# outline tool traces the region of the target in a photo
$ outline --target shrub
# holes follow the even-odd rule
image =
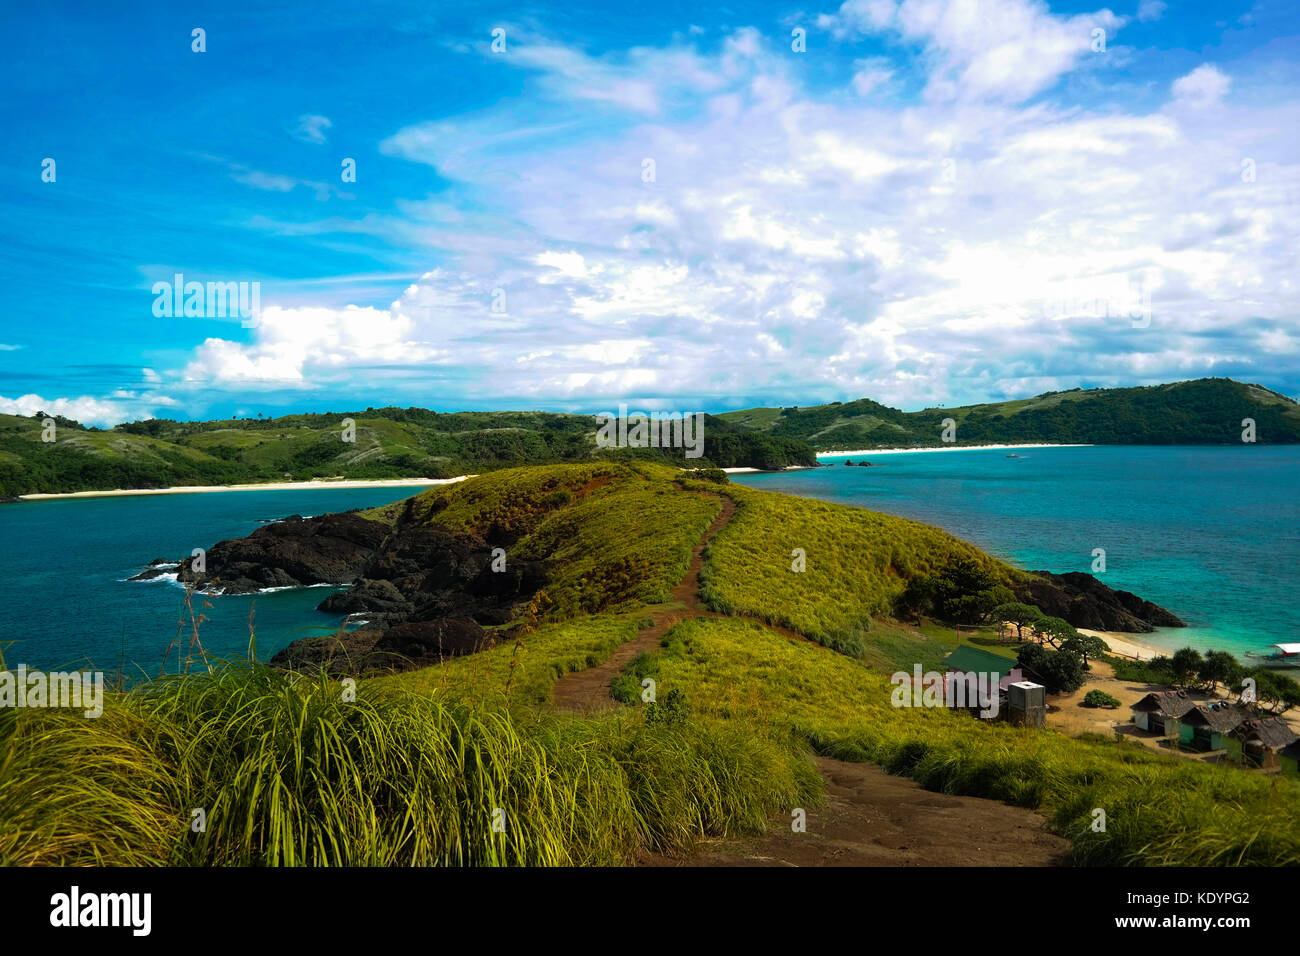
[[[1084,706],[1103,708],[1115,708],[1119,706],[1121,702],[1116,698],[1100,690],[1095,689],[1086,693],[1082,702]]]
[[[646,723],[650,725],[667,726],[676,726],[684,723],[689,715],[689,707],[682,689],[674,688],[663,698],[662,702],[652,702],[647,705],[645,713]]]

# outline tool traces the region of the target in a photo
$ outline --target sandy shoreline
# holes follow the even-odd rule
[[[1115,654],[1122,656],[1144,660],[1148,660],[1158,656],[1169,656],[1171,652],[1166,649],[1143,643],[1127,632],[1116,632],[1098,631],[1082,628],[1077,628],[1080,633],[1099,637],[1104,640]]]
[[[214,486],[182,486],[159,489],[124,489],[89,491],[69,493],[40,493],[18,496],[18,500],[25,501],[106,497],[210,493],[234,491],[259,491],[337,489],[432,486],[455,483],[474,476],[459,476],[447,479],[435,479],[321,480]]]
[[[903,447],[846,451],[828,451],[815,453],[817,458],[832,457],[863,456],[910,453],[970,451],[974,450],[1011,450],[1045,448],[1078,447],[1094,447],[1090,444],[1033,443],[1027,444],[952,445],[945,447],[937,447],[907,448]]]
[[[730,474],[753,473],[775,473],[798,470],[807,470],[815,466],[804,466],[793,465],[778,469],[762,469],[748,466],[738,467],[731,467],[720,469],[724,472]]]

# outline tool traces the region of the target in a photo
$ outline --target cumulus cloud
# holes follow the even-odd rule
[[[991,99],[1017,103],[1046,90],[1092,52],[1093,30],[1102,30],[1110,38],[1126,21],[1107,9],[1068,17],[1052,14],[1046,5],[1036,0],[982,0],[978,2],[947,0],[846,0],[835,14],[824,16],[818,22],[843,38],[869,33],[893,38],[903,44],[920,46],[928,63],[929,73],[925,94],[932,101]]]
[[[636,396],[720,404],[757,393],[810,399],[865,395],[908,407],[1094,383],[1127,384],[1201,375],[1299,371],[1296,325],[1297,163],[1261,160],[1254,180],[1239,175],[1243,156],[1287,157],[1293,105],[1205,115],[1184,105],[1215,86],[1198,68],[1162,109],[1128,111],[1020,102],[1071,68],[1090,23],[1118,23],[1111,13],[1061,19],[1039,5],[998,1],[986,6],[999,29],[964,18],[965,5],[881,1],[841,6],[835,22],[916,39],[934,54],[930,86],[967,82],[986,97],[931,95],[907,106],[808,90],[789,73],[789,56],[742,30],[709,55],[672,46],[598,58],[556,47],[516,64],[538,75],[538,89],[491,112],[400,129],[380,146],[387,154],[431,166],[453,183],[456,199],[405,203],[402,217],[322,226],[323,230],[362,228],[428,246],[440,262],[386,308],[267,307],[249,342],[209,338],[171,378],[195,389],[335,391],[363,384],[388,400],[455,400],[462,408],[508,397],[591,409]],[[629,82],[601,104],[622,121],[581,116],[581,83]],[[691,75],[667,89],[639,89],[635,76],[663,77],[685,62]],[[1016,45],[1003,65],[987,63],[977,38]],[[690,89],[692,109],[668,113],[663,104]],[[1050,61],[1042,69],[1022,63],[1031,48]]]
[[[1202,64],[1186,75],[1175,80],[1171,87],[1174,98],[1178,101],[1196,107],[1216,106],[1221,102],[1228,92],[1231,82],[1230,77],[1211,64]]]
[[[129,410],[130,406],[122,402],[86,396],[75,398],[59,398],[47,399],[35,394],[26,394],[13,399],[0,396],[0,413],[31,417],[39,412],[66,417],[88,425],[104,426],[119,423],[131,417]]]

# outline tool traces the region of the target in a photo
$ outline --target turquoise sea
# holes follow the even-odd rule
[[[155,558],[175,559],[225,539],[247,535],[265,523],[294,514],[306,516],[381,505],[424,490],[427,486],[401,488],[275,490],[49,500],[0,505],[0,647],[9,668],[24,662],[32,667],[90,666],[112,672],[123,662],[126,675],[157,675],[165,648],[175,639],[184,589],[171,581],[127,582]],[[314,610],[332,589],[317,587],[249,595],[213,597],[200,633],[206,650],[217,655],[244,654],[249,645],[249,613],[253,609],[259,659],[265,659],[295,639],[337,628],[343,617]],[[188,647],[188,628],[182,643]]]
[[[747,485],[880,510],[937,525],[1024,568],[1090,571],[1093,548],[1106,549],[1106,584],[1133,591],[1174,611],[1193,626],[1144,636],[1142,640],[1172,648],[1188,644],[1242,652],[1281,640],[1300,640],[1300,592],[1293,577],[1300,562],[1300,447],[1125,447],[1021,449],[1013,459],[1002,451],[953,451],[866,456],[874,468],[844,467],[842,458],[824,459],[830,467],[792,472],[733,476]],[[311,515],[388,503],[421,488],[258,491],[25,502],[0,506],[0,641],[8,666],[93,666],[112,671],[123,661],[129,674],[157,674],[164,650],[175,637],[183,589],[168,581],[126,582],[155,557],[178,557],[291,514]],[[314,610],[330,589],[312,588],[213,598],[201,634],[207,650],[220,655],[246,651],[249,611],[254,610],[259,656],[265,658],[296,638],[338,627],[341,618]]]
[[[849,456],[874,467],[845,467],[845,457],[820,459],[830,467],[781,473],[733,475],[733,479],[754,487],[864,507],[936,525],[1020,567],[1060,572],[1091,571],[1094,548],[1106,549],[1106,572],[1097,576],[1113,588],[1132,591],[1171,610],[1191,626],[1136,636],[1144,642],[1172,649],[1188,645],[1242,653],[1279,641],[1300,641],[1300,446],[1244,446],[1236,447],[1101,446],[998,450],[965,450]]]

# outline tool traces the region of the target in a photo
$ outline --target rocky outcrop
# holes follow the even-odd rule
[[[156,558],[141,572],[127,579],[131,581],[149,581],[162,577],[177,574],[181,562],[162,558]]]
[[[203,571],[195,571],[193,561],[187,557],[181,562],[178,580],[203,589],[214,588],[230,594],[254,593],[267,588],[322,584],[347,585],[356,581],[367,562],[388,536],[389,530],[385,524],[366,519],[353,512],[306,518],[295,515],[265,526],[242,538],[219,542],[206,551]]]
[[[1126,591],[1112,589],[1090,574],[1075,572],[1060,574],[1035,570],[1035,578],[1014,585],[1018,599],[1026,603],[1036,605],[1044,614],[1060,618],[1077,627],[1095,630],[1135,633],[1149,633],[1157,627],[1182,627],[1186,624],[1170,611]]]
[[[495,559],[491,546],[473,536],[412,524],[395,531],[364,565],[350,590],[328,596],[320,605],[320,610],[359,616],[365,619],[365,635],[343,634],[326,639],[306,638],[295,642],[275,656],[272,662],[284,666],[324,666],[334,673],[355,673],[378,669],[402,669],[425,666],[443,659],[484,650],[510,635],[499,628],[513,620],[515,605],[530,598],[545,583],[546,575],[540,562]]]
[[[180,582],[232,594],[253,593],[269,588],[320,584],[349,585],[348,590],[327,595],[318,609],[361,621],[362,629],[295,641],[271,659],[278,666],[324,668],[338,674],[424,666],[445,658],[481,650],[509,636],[501,627],[513,621],[515,604],[530,599],[547,578],[541,562],[502,558],[486,540],[418,523],[407,511],[395,526],[367,519],[354,512],[306,518],[295,516],[263,526],[244,538],[219,542],[206,551],[203,571],[195,571],[193,558],[157,559],[132,580],[148,580],[176,573]]]

